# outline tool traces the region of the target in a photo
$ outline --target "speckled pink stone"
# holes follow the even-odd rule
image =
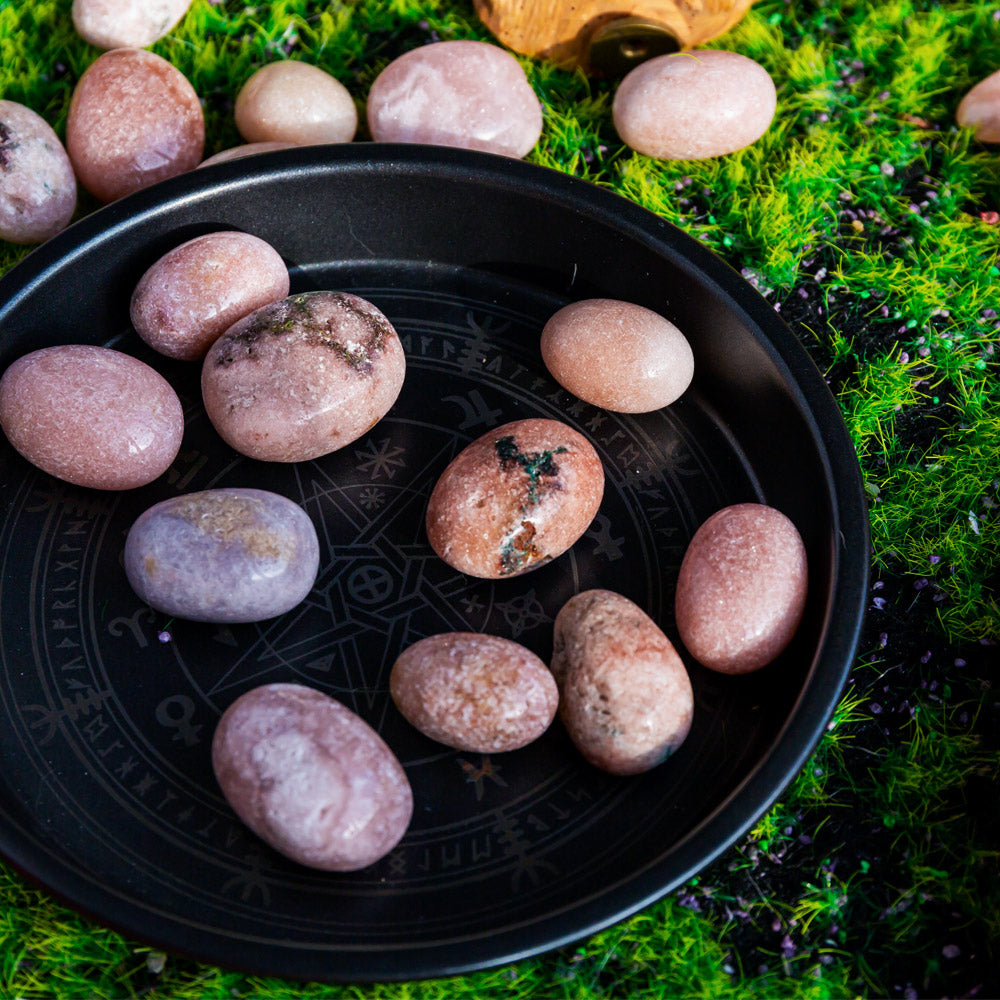
[[[412,816],[413,797],[406,773],[388,746],[367,723],[339,702],[317,690],[296,684],[276,683],[254,688],[236,700],[223,714],[213,735],[212,764],[225,798],[243,822],[273,848],[300,864],[323,870],[350,871],[370,866],[394,848],[404,834]]]
[[[357,127],[357,109],[346,87],[328,73],[316,66],[295,60],[286,60],[267,65],[256,71],[241,88],[237,96],[234,112],[237,128],[247,142],[284,141],[302,145],[347,142],[353,140]]]
[[[78,34],[89,44],[102,49],[112,49],[124,47],[145,48],[166,35],[183,18],[191,4],[191,0],[73,0],[72,19]]]
[[[671,322],[654,311],[632,303],[609,299],[590,299],[572,303],[554,314],[543,328],[540,345],[543,359],[552,376],[570,392],[589,403],[612,411],[634,413],[656,410],[673,402],[687,389],[693,377],[694,363],[691,347],[681,331]]]
[[[705,667],[724,673],[739,674],[759,669],[774,660],[789,644],[798,626],[806,603],[808,574],[805,548],[796,526],[781,512],[766,505],[747,503],[724,508],[710,517],[696,532],[683,556],[675,596],[675,619],[680,638],[690,654]]]
[[[90,345],[65,345],[41,349],[16,360],[0,378],[0,424],[14,448],[43,471],[79,486],[108,490],[123,490],[145,485],[164,473],[177,454],[183,436],[183,412],[178,396],[164,378],[143,362],[121,352]]]
[[[202,159],[205,133],[203,113],[197,95],[188,80],[166,60],[143,49],[123,48],[104,53],[83,73],[73,93],[67,124],[67,150],[80,183],[101,201],[109,202],[196,167]]]
[[[961,100],[956,113],[956,119],[959,125],[973,128],[976,139],[986,143],[1000,143],[1000,68],[971,88]]]
[[[375,80],[368,96],[367,115],[370,132],[375,141],[437,144],[486,151],[518,158],[525,156],[538,141],[542,128],[541,106],[519,63],[512,55],[495,45],[471,40],[436,42],[407,52],[390,63]]]
[[[678,160],[709,158],[731,153],[755,142],[768,128],[776,111],[776,90],[771,77],[760,64],[738,53],[719,50],[695,50],[652,58],[629,72],[617,89],[612,108],[614,124],[622,140],[634,150],[656,158]]]
[[[537,739],[550,726],[559,704],[556,683],[544,662],[526,647],[501,637],[476,633],[445,633],[424,638],[405,649],[395,662],[390,677],[390,694],[404,718],[431,739],[465,752],[492,753],[516,750]]]
[[[219,152],[205,159],[198,167],[203,167],[232,160],[256,155],[260,153],[296,147],[298,143],[283,141],[268,141],[264,142],[246,143]]]
[[[66,152],[53,129],[35,111],[15,102],[0,99],[0,239],[20,244],[41,243],[67,226],[76,208],[77,192],[75,176]]]
[[[131,320],[139,336],[159,353],[182,360],[201,360],[213,342],[234,323],[256,309],[289,295],[289,277],[287,268],[278,252],[266,242],[250,234],[233,231],[221,231],[194,238],[173,249],[153,264],[140,280],[131,299]]]
[[[286,462],[307,461],[341,448],[370,430],[390,409],[402,388],[406,360],[399,338],[388,319],[370,302],[352,294],[323,291],[295,295],[260,308],[232,326],[210,347],[202,369],[202,390],[206,411],[217,431],[230,446],[253,459]]]

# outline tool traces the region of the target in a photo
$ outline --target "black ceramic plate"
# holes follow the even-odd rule
[[[867,520],[854,453],[828,389],[796,340],[756,292],[696,242],[637,206],[588,184],[520,162],[451,150],[354,144],[283,152],[194,172],[107,207],[39,249],[0,282],[0,363],[42,346],[71,342],[101,343],[137,355],[165,373],[181,394],[187,421],[182,450],[170,471],[149,487],[119,495],[77,489],[38,472],[2,443],[0,694],[0,850],[17,867],[95,919],[166,948],[218,964],[307,979],[378,980],[443,975],[509,961],[575,940],[635,912],[690,876],[747,829],[798,771],[824,728],[854,655],[863,607],[868,561]],[[423,738],[401,719],[387,695],[387,675],[397,653],[420,637],[454,629],[509,636],[548,658],[553,616],[570,595],[594,585],[620,591],[642,606],[673,636],[672,596],[681,553],[698,524],[724,504],[753,500],[774,504],[794,520],[804,537],[811,565],[808,610],[792,647],[775,664],[744,678],[717,676],[689,662],[696,695],[694,729],[677,755],[644,777],[613,778],[583,763],[557,722],[539,742],[518,752],[490,757],[447,750]],[[373,300],[393,320],[407,349],[407,380],[396,406],[368,434],[329,457],[297,465],[265,465],[239,457],[217,438],[198,401],[198,370],[149,353],[128,325],[129,294],[146,267],[179,242],[222,227],[246,230],[274,244],[292,269],[293,290],[347,289]],[[283,860],[241,827],[219,794],[210,769],[210,739],[220,712],[249,687],[282,679],[312,685],[343,701],[376,727],[406,766],[417,807],[399,848],[368,870],[347,874],[318,873]],[[278,620],[240,627],[169,623],[136,599],[119,565],[125,532],[143,508],[180,492],[233,485],[267,487],[300,502],[317,526],[322,548],[320,576],[308,600]],[[494,425],[531,415],[564,419],[591,439],[605,464],[606,496],[594,524],[567,555],[521,578],[487,583],[457,574],[432,555],[422,518],[432,483],[456,451]],[[689,335],[696,357],[696,380],[680,402],[660,413],[623,417],[581,403],[552,382],[539,357],[539,329],[557,307],[593,295],[632,300],[665,314]]]

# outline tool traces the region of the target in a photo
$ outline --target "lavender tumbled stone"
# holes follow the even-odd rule
[[[305,510],[283,496],[259,489],[235,488],[209,490],[168,499],[146,510],[133,524],[126,541],[124,562],[127,578],[139,597],[155,609],[186,620],[220,623],[249,623],[278,616],[299,604],[309,592],[317,575],[319,555],[317,533]]]

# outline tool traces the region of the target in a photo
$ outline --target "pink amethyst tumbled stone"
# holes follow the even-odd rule
[[[191,0],[73,0],[72,17],[77,33],[87,42],[95,47],[107,50],[124,47],[145,48],[166,35],[183,18],[191,4]]]
[[[287,141],[265,141],[261,142],[245,143],[221,151],[203,160],[199,167],[205,167],[235,159],[239,159],[275,150],[294,148],[300,144]]]
[[[197,94],[186,78],[166,60],[144,49],[122,48],[103,53],[82,75],[72,95],[66,129],[66,147],[79,180],[98,200],[109,202],[196,167],[202,159],[205,134],[204,117]]]
[[[178,453],[183,433],[183,414],[180,400],[165,379],[142,361],[120,352],[92,345],[65,345],[40,349],[16,360],[0,377],[0,424],[14,448],[26,459],[49,474],[80,486],[108,490],[123,490],[145,485],[164,473]]]
[[[390,63],[375,80],[368,96],[367,115],[371,135],[376,141],[424,143],[453,146],[501,154],[517,158],[525,156],[538,141],[542,128],[542,108],[518,61],[498,46],[470,40],[436,42],[407,52]]]
[[[213,342],[235,322],[262,306],[287,296],[289,289],[289,275],[281,256],[270,244],[250,234],[236,231],[221,231],[194,238],[174,248],[154,263],[141,278],[132,296],[130,310],[132,323],[140,337],[158,352],[182,360],[201,360]]]
[[[635,151],[657,158],[676,160],[711,158],[734,152],[756,141],[768,128],[776,111],[776,91],[772,78],[760,64],[738,53],[719,50],[696,50],[652,58],[629,72],[618,87],[612,106],[614,124],[622,140]]]
[[[307,596],[315,581],[320,553],[315,528],[304,509],[282,495],[258,489],[235,488],[210,490],[169,498],[147,509],[132,525],[125,544],[124,563],[127,579],[140,598],[156,610],[183,619],[215,623],[249,623],[272,618],[293,608]]]
[[[7,100],[0,100],[0,239],[20,244],[40,243],[62,230],[69,222],[76,207],[77,193],[76,180],[67,154],[53,129],[36,113],[23,105]]]
[[[977,140],[987,143],[1000,143],[1000,68],[980,81],[965,94],[957,108],[956,119],[959,125],[972,128]]]

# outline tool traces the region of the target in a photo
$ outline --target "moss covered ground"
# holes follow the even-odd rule
[[[635,917],[570,948],[470,976],[419,984],[328,986],[259,979],[161,954],[71,913],[5,868],[0,868],[0,995],[23,997],[513,998],[666,997],[1000,997],[1000,649],[1000,387],[996,350],[1000,334],[1000,148],[982,146],[954,123],[956,105],[972,84],[1000,67],[1000,9],[988,0],[790,0],[761,0],[735,29],[713,44],[756,58],[772,73],[779,91],[779,114],[766,136],[745,151],[700,162],[660,162],[632,153],[618,141],[609,115],[614,86],[524,58],[522,63],[545,108],[545,134],[528,158],[618,192],[688,231],[745,274],[790,325],[828,380],[856,446],[869,498],[874,555],[870,608],[859,654],[836,712],[809,763],[749,835],[686,885]],[[231,116],[235,91],[258,65],[289,56],[317,63],[346,83],[360,106],[377,71],[400,52],[435,39],[487,38],[469,3],[461,0],[280,0],[257,2],[195,0],[184,21],[153,49],[186,73],[205,103],[209,153],[240,142]],[[0,0],[0,96],[30,105],[62,134],[73,84],[97,53],[73,34],[69,0]],[[26,252],[0,243],[0,273]],[[96,207],[81,197],[81,214]]]

